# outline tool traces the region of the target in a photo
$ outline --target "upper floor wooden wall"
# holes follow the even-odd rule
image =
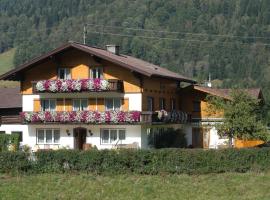
[[[193,118],[222,118],[223,116],[223,112],[213,112],[210,108],[206,98],[207,98],[207,94],[203,92],[196,90],[188,90],[190,91],[185,91],[185,93],[183,93],[183,98],[181,98],[181,109],[186,112],[192,115]],[[196,110],[194,104],[200,105],[199,106],[199,110]]]
[[[103,75],[105,79],[116,79],[123,80],[124,88],[124,92],[127,93],[141,92],[140,84],[140,80],[129,70],[106,61],[102,60],[97,61],[90,55],[79,50],[71,49],[44,62],[33,67],[24,73],[24,75],[21,87],[22,94],[32,94],[32,81],[44,80],[57,79],[58,68],[71,68],[71,79],[81,79],[90,77],[90,69],[96,67],[103,67]]]

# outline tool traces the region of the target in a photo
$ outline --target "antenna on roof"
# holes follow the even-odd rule
[[[210,88],[212,87],[211,78],[211,74],[209,73],[207,85],[207,87],[211,87]]]
[[[86,25],[84,23],[83,34],[83,43],[85,46],[86,42],[86,33],[87,33],[86,29]]]

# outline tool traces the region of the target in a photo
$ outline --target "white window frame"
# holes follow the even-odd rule
[[[126,129],[124,128],[117,128],[119,129],[111,128],[103,128],[101,129],[100,130],[100,144],[108,145],[112,144],[116,144],[118,141],[121,141],[121,143],[126,140]],[[103,141],[103,137],[102,139],[103,133],[104,130],[108,130],[109,132],[109,136],[108,143],[104,142]],[[115,131],[116,130],[117,135],[117,139],[113,141],[111,141],[111,131]],[[119,133],[122,129],[123,130],[125,134],[125,135],[124,139],[122,139],[120,140],[119,137]]]
[[[83,98],[81,99],[73,99],[72,102],[72,110],[75,111],[84,111],[88,110],[88,106],[89,104],[88,99]],[[78,100],[79,100],[80,103],[79,110],[75,110],[74,103],[74,101]],[[85,104],[87,105],[86,108],[87,109],[82,109],[82,100],[86,100],[87,103]]]
[[[58,68],[58,78],[61,79],[60,76],[60,71],[63,70],[64,70],[64,78],[62,79],[71,79],[71,69],[69,68],[65,68],[61,67],[63,68]]]
[[[117,100],[115,99],[120,100],[120,105],[119,110],[122,110],[122,105],[123,101],[122,103],[122,98],[118,97],[120,98],[116,97],[118,98],[106,98],[104,100],[105,110],[107,111],[112,110],[116,110],[119,108],[115,108],[115,100]],[[108,109],[107,106],[106,102],[108,99],[112,99],[113,101],[113,108],[112,109]]]
[[[93,67],[95,68],[91,68],[90,71],[90,78],[92,78],[93,80],[94,76],[93,70],[95,70],[96,71],[95,78],[99,77],[97,76],[98,74],[99,69],[100,71],[99,78],[102,79],[103,79],[103,67]]]
[[[55,103],[57,103],[56,99],[41,99],[41,110],[43,111],[56,111],[56,108],[57,104]],[[49,101],[49,108],[50,109],[46,110],[44,106],[44,101]],[[55,108],[53,109],[51,109],[51,102],[54,101]]]
[[[44,128],[39,128],[37,129],[36,130],[36,144],[50,144],[59,145],[60,143],[61,138],[61,134],[60,129],[53,128],[49,128],[43,129]],[[51,130],[52,132],[52,142],[48,143],[46,141],[46,132],[47,130]],[[43,143],[38,141],[38,135],[40,130],[42,130],[44,135],[43,142]],[[55,137],[54,137],[56,129],[58,132],[59,130],[59,142],[54,143]]]

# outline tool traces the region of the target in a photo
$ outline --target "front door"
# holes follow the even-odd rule
[[[192,128],[192,146],[195,148],[203,148],[203,132],[201,128]]]
[[[83,146],[86,142],[86,138],[87,130],[84,128],[75,128],[74,131],[74,149],[77,149],[82,150],[83,148]]]

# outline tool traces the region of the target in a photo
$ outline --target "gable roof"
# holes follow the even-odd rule
[[[20,88],[18,87],[14,88],[0,88],[0,99],[1,97],[0,105],[0,109],[3,108],[21,108],[22,106],[22,98],[20,92]]]
[[[195,90],[199,91],[212,95],[221,97],[227,99],[231,99],[230,92],[233,90],[231,89],[225,89],[213,88],[207,87],[196,85],[192,85],[187,87],[187,88],[191,88],[190,87]],[[263,99],[263,97],[262,92],[260,88],[251,88],[247,89],[241,89],[252,97],[253,97],[257,99]]]
[[[119,65],[123,67],[144,75],[150,77],[160,77],[182,81],[190,83],[195,83],[196,81],[166,69],[153,64],[131,56],[121,54],[119,55],[114,54],[108,51],[103,49],[82,44],[75,42],[69,42],[47,53],[33,59],[26,63],[21,65],[10,71],[0,76],[0,80],[13,80],[17,79],[19,73],[29,68],[38,63],[42,62],[56,54],[71,48],[74,48],[103,59]]]

